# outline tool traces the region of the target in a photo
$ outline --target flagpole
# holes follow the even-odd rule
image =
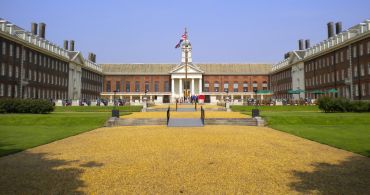
[[[186,99],[188,95],[187,92],[188,94],[187,81],[188,81],[187,74],[188,58],[187,40],[187,30],[185,27],[185,95]]]

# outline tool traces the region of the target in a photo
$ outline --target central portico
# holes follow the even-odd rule
[[[187,31],[185,29],[185,33],[183,36],[183,41],[179,42],[183,44],[181,44],[182,55],[181,56],[181,63],[170,71],[171,77],[171,96],[172,102],[179,98],[186,97],[193,95],[197,95],[202,93],[202,76],[204,72],[197,66],[192,63],[192,47],[190,42],[188,39]]]

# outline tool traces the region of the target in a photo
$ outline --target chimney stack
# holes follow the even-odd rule
[[[96,54],[93,54],[93,62],[96,63]]]
[[[305,49],[311,48],[310,47],[310,39],[306,39],[305,42]]]
[[[45,39],[45,35],[46,25],[45,23],[39,23],[39,29],[40,37],[44,39]]]
[[[93,61],[93,53],[89,52],[88,55],[88,59],[89,61]]]
[[[31,23],[31,32],[33,35],[37,35],[37,23]]]
[[[74,47],[75,43],[74,40],[70,40],[70,51],[74,51],[75,48]]]
[[[334,23],[332,22],[328,22],[330,23],[327,23],[328,37],[329,38],[334,37]]]
[[[284,54],[284,59],[290,58],[289,57],[289,52],[288,52]]]
[[[68,50],[68,40],[64,40],[64,49],[67,50]]]
[[[304,50],[304,41],[305,40],[301,39],[299,41],[299,50]]]
[[[336,34],[338,34],[342,32],[342,22],[338,22],[334,25],[336,25]]]

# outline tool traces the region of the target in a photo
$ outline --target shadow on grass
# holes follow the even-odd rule
[[[346,159],[338,164],[318,163],[312,164],[313,168],[313,172],[298,171],[294,171],[293,174],[298,181],[290,184],[291,188],[296,191],[305,194],[315,193],[326,194],[370,194],[370,159],[366,157],[357,156]]]
[[[70,161],[59,159],[54,159],[53,155],[42,153],[32,153],[28,151],[6,156],[0,158],[0,167],[1,171],[0,178],[0,194],[84,194],[81,190],[81,188],[86,186],[83,180],[81,180],[81,175],[86,169],[93,168],[97,168],[104,165],[103,164],[92,161],[79,164],[79,161]]]

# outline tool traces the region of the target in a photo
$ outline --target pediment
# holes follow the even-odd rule
[[[76,64],[78,64],[83,65],[84,63],[83,57],[81,53],[79,52],[78,52],[73,56],[72,61]]]
[[[192,64],[188,64],[190,65],[187,65],[187,73],[190,74],[201,74],[205,72],[203,71],[199,68]],[[182,64],[176,67],[172,70],[169,72],[172,74],[185,74],[186,70],[185,71],[185,66],[186,65]]]

